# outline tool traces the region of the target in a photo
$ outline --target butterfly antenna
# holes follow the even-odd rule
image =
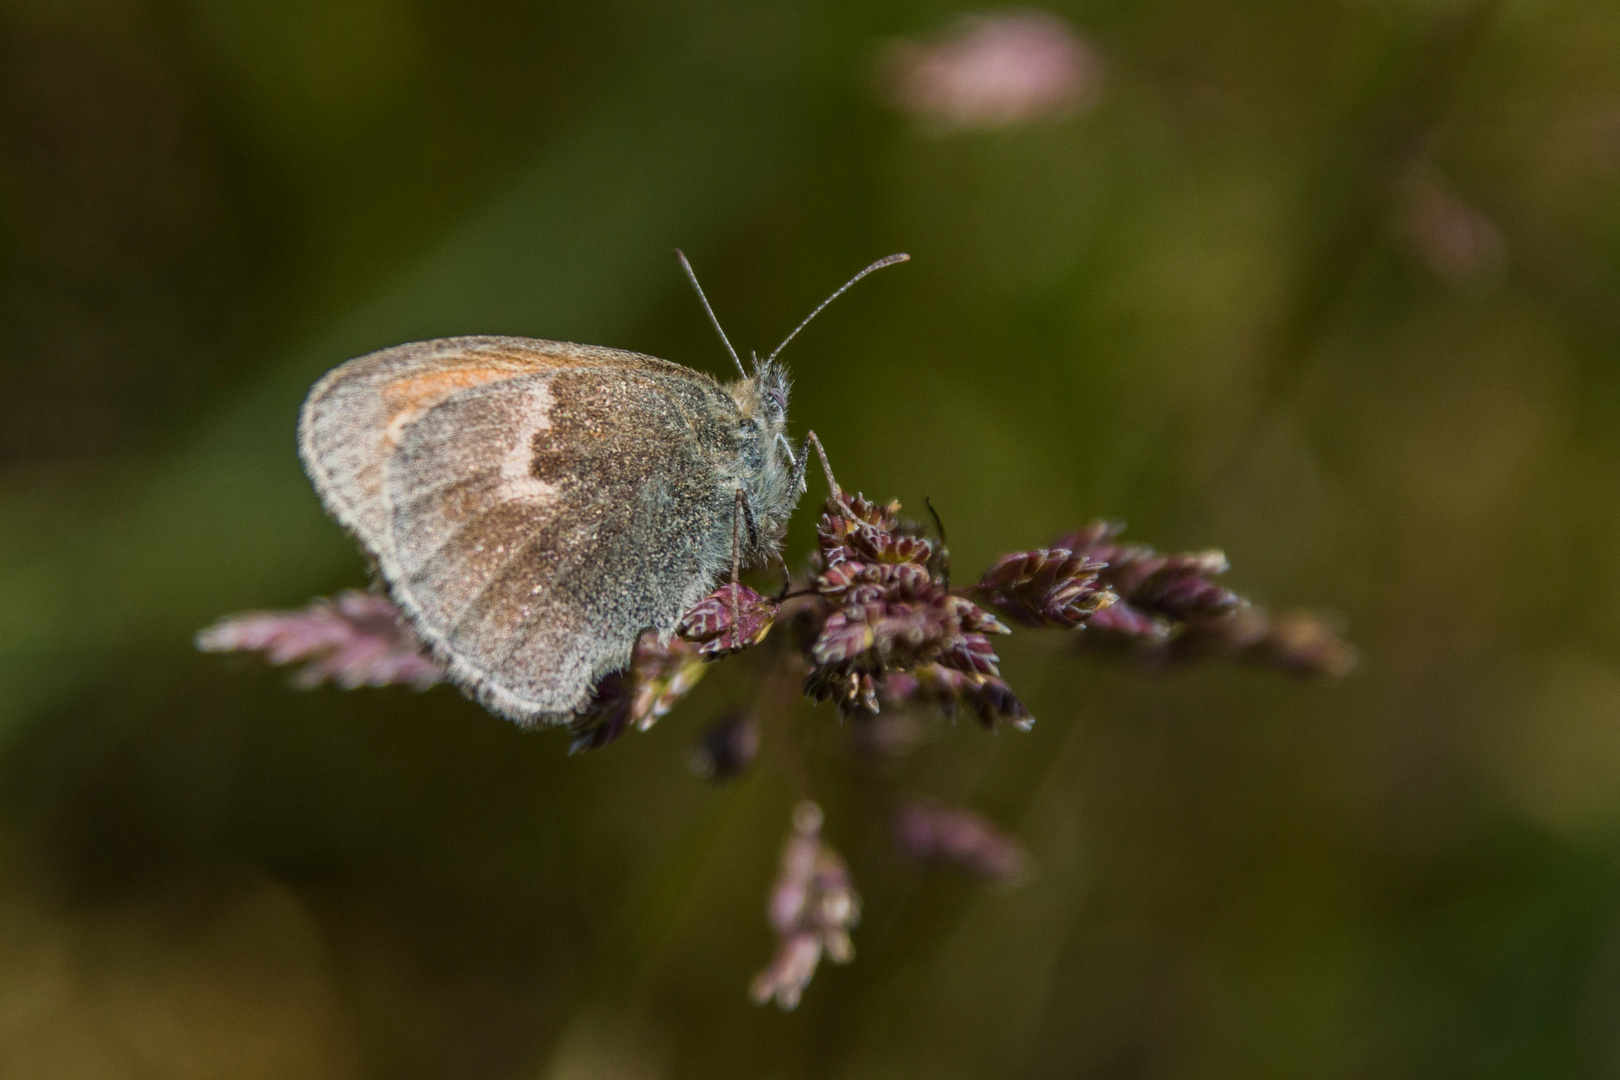
[[[685,273],[696,292],[709,318],[743,378],[749,377],[709,303],[687,258],[680,249],[676,249],[675,253]]]
[[[772,363],[790,341],[827,306],[860,280],[879,269],[909,260],[909,254],[899,253],[881,259],[866,267],[833,293],[808,315],[767,358],[766,363]]]

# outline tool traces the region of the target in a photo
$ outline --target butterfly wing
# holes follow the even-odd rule
[[[399,347],[349,362],[317,385],[304,409],[300,439],[306,466],[329,509],[371,551],[392,594],[458,682],[494,711],[520,722],[562,720],[586,705],[600,676],[625,666],[642,630],[669,633],[683,612],[708,592],[730,557],[734,489],[721,479],[728,454],[734,456],[738,417],[735,403],[712,379],[666,361],[615,350],[515,339],[463,338]]]

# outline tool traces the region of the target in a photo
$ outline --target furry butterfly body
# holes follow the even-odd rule
[[[398,346],[348,361],[315,384],[299,416],[300,457],[328,511],[360,541],[392,595],[457,684],[492,711],[523,724],[566,721],[588,704],[598,679],[629,664],[635,641],[645,630],[664,635],[732,569],[734,556],[751,565],[775,555],[801,486],[785,436],[788,380],[770,361],[729,385],[669,361],[616,349],[510,337],[461,337]]]

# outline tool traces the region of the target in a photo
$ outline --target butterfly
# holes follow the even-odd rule
[[[815,309],[770,356],[745,370],[683,255],[676,254],[741,376],[727,385],[681,364],[625,350],[517,337],[454,337],[401,345],[349,360],[318,380],[303,403],[297,428],[301,461],[326,509],[363,547],[387,591],[456,685],[492,712],[524,725],[568,722],[589,706],[598,681],[629,664],[636,641],[649,630],[667,640],[683,614],[739,568],[774,558],[802,491],[807,445],[796,455],[786,433],[790,379],[776,357],[812,318],[859,279],[906,256],[890,256],[864,269]]]

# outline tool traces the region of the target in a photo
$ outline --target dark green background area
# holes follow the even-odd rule
[[[0,0],[0,1057],[0,1078],[71,1077],[1075,1077],[1599,1077],[1620,1068],[1620,8],[1603,0],[1103,1],[1056,6],[1105,58],[1102,94],[1085,114],[992,133],[932,134],[877,101],[870,66],[884,40],[948,27],[959,9],[928,3],[550,5],[446,0]],[[738,347],[767,349],[852,270],[894,250],[914,256],[844,297],[791,347],[794,429],[820,432],[846,486],[943,513],[959,576],[1099,516],[1126,520],[1138,541],[1228,552],[1232,586],[1271,605],[1342,612],[1364,661],[1337,686],[1222,666],[1157,676],[1086,658],[1033,631],[1006,643],[1003,670],[1039,719],[1028,735],[939,722],[916,757],[882,782],[973,806],[1020,835],[1038,870],[1020,889],[998,892],[899,860],[828,706],[766,718],[762,767],[723,789],[692,777],[685,754],[705,722],[748,697],[745,664],[723,665],[654,730],[573,759],[560,732],[522,733],[448,691],[293,692],[281,671],[192,651],[193,631],[226,611],[291,605],[365,580],[361,558],[321,513],[294,457],[293,418],[307,384],[345,357],[413,338],[475,331],[572,339],[645,351],[725,375],[726,360],[673,263],[673,246],[687,250]],[[779,763],[794,742],[867,905],[852,966],[823,968],[794,1014],[750,1006],[744,990],[773,947],[762,905],[799,784]],[[1460,220],[1492,238],[1491,258],[1449,267],[1444,241]],[[808,550],[813,498],[788,538],[794,558]]]

